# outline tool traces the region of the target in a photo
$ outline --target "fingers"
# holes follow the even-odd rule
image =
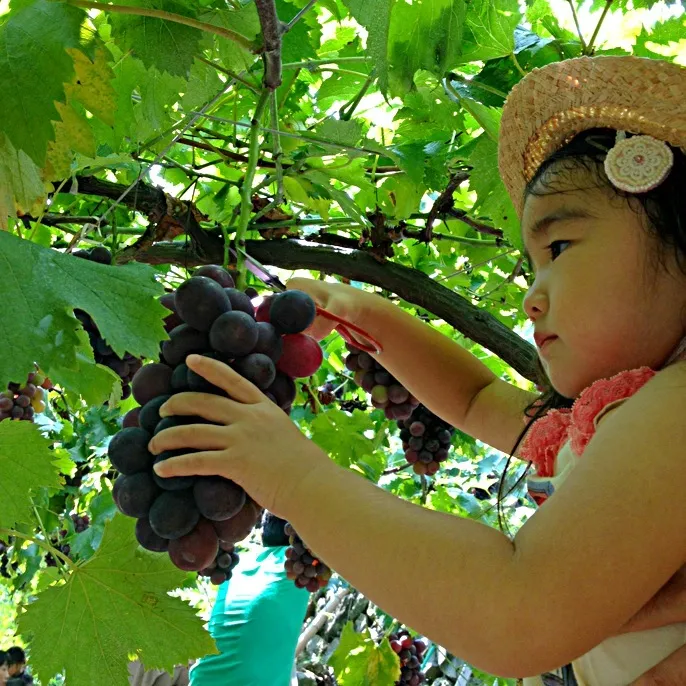
[[[210,358],[194,354],[186,357],[186,363],[190,369],[228,393],[231,398],[241,403],[250,404],[258,403],[264,400],[264,396],[258,388],[224,363]]]
[[[183,455],[159,462],[153,466],[155,471],[160,477],[166,478],[177,476],[188,476],[197,475],[201,476],[210,475],[220,475],[229,477],[224,473],[227,466],[225,452],[218,450],[213,451],[205,451]]]
[[[325,307],[330,295],[330,284],[313,279],[296,277],[289,280],[286,284],[287,289],[292,290],[301,290],[309,295],[321,306]]]
[[[160,417],[175,416],[197,416],[218,424],[230,424],[238,420],[239,412],[242,405],[233,400],[216,395],[192,392],[183,392],[174,395],[162,405],[159,411]]]
[[[197,449],[201,450],[214,449],[220,450],[227,447],[227,427],[208,425],[190,425],[174,427],[162,431],[151,439],[147,448],[154,454],[158,454],[167,450],[184,449]]]

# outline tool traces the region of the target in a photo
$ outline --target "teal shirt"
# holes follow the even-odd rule
[[[240,553],[240,561],[231,579],[219,587],[209,626],[209,632],[215,640],[220,654],[207,656],[198,661],[190,670],[190,686],[289,686],[294,662],[295,650],[302,627],[310,593],[303,589],[298,589],[292,580],[287,579],[284,567],[286,547],[275,547]]]

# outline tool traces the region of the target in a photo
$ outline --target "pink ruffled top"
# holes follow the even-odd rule
[[[582,392],[570,409],[551,410],[543,417],[535,421],[522,442],[520,453],[522,458],[534,463],[537,477],[554,477],[555,460],[562,447],[569,441],[572,451],[580,458],[596,430],[596,420],[605,408],[612,403],[628,398],[635,393],[657,373],[649,367],[642,367],[637,369],[624,371],[610,378],[597,380]],[[532,493],[533,497],[539,505],[547,498]],[[525,423],[530,420],[526,416]]]

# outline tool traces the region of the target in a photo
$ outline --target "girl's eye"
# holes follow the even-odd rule
[[[550,251],[551,259],[554,261],[558,255],[555,254],[556,250],[556,246],[560,244],[568,244],[571,242],[567,240],[556,240],[551,243],[546,249]]]

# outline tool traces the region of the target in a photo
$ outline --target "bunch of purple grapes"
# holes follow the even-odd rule
[[[401,674],[399,679],[395,682],[397,686],[417,686],[424,683],[426,677],[421,670],[421,658],[426,648],[426,644],[422,641],[418,639],[413,639],[407,631],[404,630],[397,633],[391,634],[389,637],[391,647],[398,656],[401,664]]]
[[[41,384],[51,383],[42,375],[37,372],[33,372],[28,375],[26,383],[22,385],[18,383],[9,383],[6,391],[0,393],[0,420],[9,419],[32,421],[36,413],[44,412],[46,408],[45,397],[45,391]]]
[[[233,570],[237,565],[239,561],[239,556],[235,551],[235,546],[220,542],[219,548],[215,560],[206,568],[198,572],[199,576],[208,577],[213,585],[220,585],[231,578]]]
[[[288,579],[293,580],[298,588],[305,588],[310,592],[315,592],[328,584],[332,573],[330,568],[320,560],[309,550],[290,524],[288,522],[284,528],[286,534],[289,538],[290,547],[287,549],[285,567]]]
[[[421,405],[416,408],[408,419],[398,421],[400,436],[407,461],[412,464],[415,474],[432,476],[438,471],[440,464],[448,458],[453,435],[455,430],[452,426],[438,417],[425,407]]]
[[[131,394],[130,384],[135,374],[142,367],[142,361],[126,352],[123,359],[116,355],[112,349],[101,336],[97,327],[90,316],[82,310],[75,310],[74,313],[88,335],[94,354],[95,362],[111,368],[120,378],[122,383],[122,398],[126,400]],[[109,250],[100,245],[89,250],[77,250],[72,254],[76,257],[106,265],[112,265],[112,256]]]
[[[348,354],[345,360],[346,368],[353,373],[355,382],[371,395],[371,401],[373,406],[378,409],[383,409],[387,419],[398,420],[408,419],[415,408],[419,405],[419,401],[370,354],[346,342]]]
[[[225,392],[188,368],[185,361],[190,353],[201,354],[224,362],[263,391],[272,401],[288,413],[296,395],[295,378],[315,374],[324,356],[317,341],[302,333],[314,320],[316,308],[311,298],[300,291],[287,291],[265,301],[256,312],[249,294],[236,290],[230,274],[220,266],[208,265],[199,269],[173,293],[165,294],[160,301],[171,311],[165,322],[170,337],[162,345],[160,362],[144,365],[132,380],[132,394],[140,406],[125,415],[122,430],[112,438],[108,451],[109,459],[120,475],[115,482],[113,492],[115,503],[123,514],[137,519],[136,536],[142,547],[155,552],[167,552],[174,565],[184,570],[206,573],[228,568],[216,566],[220,547],[224,550],[247,537],[263,511],[235,482],[216,476],[190,476],[161,478],[152,470],[155,463],[193,451],[188,449],[165,451],[155,457],[146,448],[152,436],[168,428],[189,424],[211,423],[198,416],[159,417],[160,407],[174,394],[189,391],[227,396]]]

